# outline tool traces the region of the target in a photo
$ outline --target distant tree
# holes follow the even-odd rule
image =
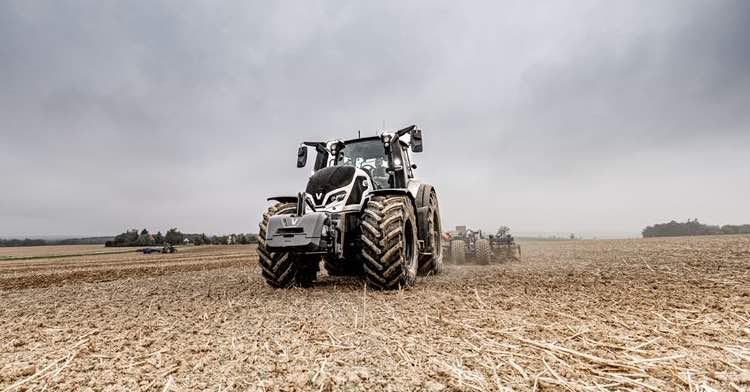
[[[154,243],[153,237],[149,234],[148,230],[144,228],[140,233],[138,236],[137,241],[137,245],[141,246],[148,245],[153,245]]]
[[[110,246],[116,247],[121,246],[137,246],[138,242],[140,234],[139,234],[138,230],[133,229],[129,229],[122,233],[117,235],[110,240]]]
[[[734,235],[739,234],[750,234],[750,225],[746,224],[742,225],[725,225],[721,227],[721,230],[722,234]]]
[[[196,236],[193,240],[194,245],[199,246],[199,245],[203,245],[203,241],[201,236],[199,235],[200,236]]]
[[[48,243],[47,241],[40,239],[32,239],[26,238],[22,240],[20,239],[0,239],[0,246],[5,247],[30,246],[38,246],[47,245]]]
[[[211,244],[216,245],[220,245],[227,244],[228,238],[227,236],[217,236],[215,235],[211,237]]]
[[[141,246],[148,245],[153,245],[154,241],[152,237],[148,234],[141,234],[140,236],[139,234],[137,241],[137,245]]]
[[[112,246],[132,246],[136,245],[138,240],[139,234],[137,230],[133,229],[129,229],[129,230],[114,237],[112,241]]]
[[[157,245],[163,245],[164,243],[164,237],[160,231],[158,231],[156,235],[154,237],[154,243]]]
[[[644,238],[651,237],[681,236],[712,235],[725,234],[725,231],[720,228],[719,226],[707,225],[700,223],[697,218],[692,220],[688,219],[687,222],[680,223],[673,220],[667,223],[657,224],[644,228],[642,234]]]
[[[180,244],[183,242],[184,236],[177,228],[172,228],[167,231],[167,232],[164,239],[165,243],[169,244],[170,245],[175,245]]]

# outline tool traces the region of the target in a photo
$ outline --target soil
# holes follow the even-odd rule
[[[322,277],[312,289],[274,290],[261,279],[253,246],[205,246],[168,255],[116,254],[0,262],[0,390],[150,390],[154,391],[305,390],[603,390],[706,390],[750,390],[750,236],[717,236],[674,239],[522,242],[523,260],[487,266],[447,266],[445,274],[420,278],[413,289],[378,293],[364,287],[361,279]]]
[[[78,254],[86,254],[102,252],[110,252],[114,250],[124,249],[122,248],[107,248],[102,245],[45,245],[41,246],[7,247],[0,247],[0,259],[5,258],[34,257]]]

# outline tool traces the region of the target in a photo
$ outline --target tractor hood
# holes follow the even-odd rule
[[[319,170],[312,175],[309,180],[306,189],[306,193],[312,197],[315,205],[320,206],[326,204],[326,196],[331,192],[338,189],[346,187],[352,183],[356,172],[355,168],[351,166],[331,166]]]

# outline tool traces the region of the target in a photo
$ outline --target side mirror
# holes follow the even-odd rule
[[[423,148],[422,133],[420,129],[414,128],[410,133],[411,139],[410,144],[413,152],[417,153],[419,152],[423,152]]]
[[[305,166],[307,162],[307,155],[308,151],[306,146],[302,145],[303,146],[300,146],[298,150],[297,163],[297,168],[301,168]]]

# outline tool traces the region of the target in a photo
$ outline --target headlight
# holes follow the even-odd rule
[[[346,196],[346,192],[345,191],[341,191],[334,194],[329,197],[328,202],[329,203],[339,202],[344,200]]]

